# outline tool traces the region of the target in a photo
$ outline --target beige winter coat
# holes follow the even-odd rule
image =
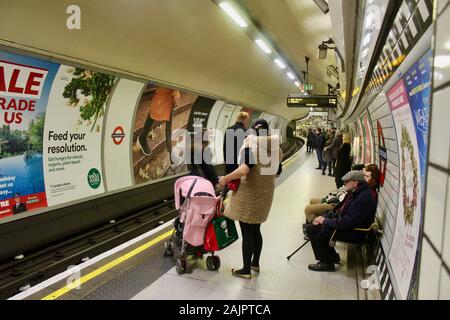
[[[267,220],[272,204],[274,192],[274,182],[279,165],[283,158],[283,154],[279,146],[279,140],[278,136],[263,136],[259,137],[253,136],[249,136],[244,142],[241,152],[245,147],[250,147],[257,163],[251,169],[247,176],[242,178],[238,190],[233,192],[225,208],[225,215],[231,219],[240,221],[249,224],[260,224]],[[261,158],[259,154],[265,154]],[[278,152],[278,159],[276,156],[276,152]],[[275,156],[271,157],[273,153]]]

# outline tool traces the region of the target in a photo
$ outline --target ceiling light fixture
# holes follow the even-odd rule
[[[254,41],[258,44],[258,45],[266,54],[270,54],[272,52],[268,46],[260,39],[258,39]]]
[[[278,66],[279,68],[284,69],[285,69],[285,66],[283,62],[279,59],[275,59],[274,61]]]
[[[230,4],[226,2],[223,2],[218,5],[242,28],[248,27],[248,25],[244,20]]]
[[[295,81],[295,85],[298,87],[300,87],[300,82],[299,81]]]
[[[295,78],[294,74],[292,72],[288,72],[287,75],[290,79],[294,80]]]
[[[327,1],[325,0],[314,0],[314,1],[316,4],[324,14],[327,14],[329,11],[329,6]]]

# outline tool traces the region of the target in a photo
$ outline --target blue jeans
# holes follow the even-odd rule
[[[318,149],[317,147],[316,152],[317,152],[317,156],[319,163],[319,167],[322,168],[323,168],[323,167],[325,163],[323,160],[323,149]]]

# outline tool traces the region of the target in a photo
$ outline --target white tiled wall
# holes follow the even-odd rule
[[[428,170],[428,182],[426,196],[426,202],[424,218],[425,220],[425,233],[431,241],[433,245],[441,251],[442,245],[442,240],[444,220],[444,214],[446,198],[447,174],[430,167]]]
[[[450,172],[449,168],[450,148],[450,128],[449,124],[450,116],[450,32],[450,7],[447,0],[438,0],[438,15],[436,23],[433,102],[431,111],[430,146],[424,221],[424,237],[421,250],[421,264],[419,280],[419,299],[450,299],[450,276],[449,272],[450,260]]]
[[[450,108],[448,103],[450,95],[450,87],[449,87],[434,94],[432,123],[431,126],[431,141],[434,142],[430,144],[430,161],[442,167],[447,168],[449,163],[450,137],[450,127],[448,123],[450,119]],[[450,63],[450,51],[449,53],[449,65]]]
[[[441,269],[440,259],[439,257],[432,248],[428,241],[424,240],[422,246],[420,271],[419,280],[419,299],[438,299],[439,295],[439,276]]]

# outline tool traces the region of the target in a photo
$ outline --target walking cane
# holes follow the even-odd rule
[[[287,258],[287,260],[291,260],[289,259],[294,255],[300,250],[308,243],[310,242],[310,240],[306,240],[303,244],[290,255]]]

